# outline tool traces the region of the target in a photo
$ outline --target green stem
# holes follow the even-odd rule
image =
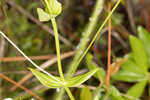
[[[61,61],[60,52],[59,41],[58,34],[57,25],[55,19],[56,18],[52,18],[51,20],[53,28],[54,28],[54,32],[56,45],[57,57],[58,65],[58,69],[60,76],[63,81],[64,83],[64,80],[65,82],[63,73],[62,68]]]
[[[88,51],[91,47],[99,34],[109,19],[112,15],[115,10],[118,6],[120,4],[121,0],[118,0],[118,1],[112,10],[102,24],[94,36],[92,40],[87,48],[81,56],[78,61],[75,65],[75,69],[76,67],[77,66],[78,66],[87,53]],[[74,73],[74,72],[73,71],[73,73]]]
[[[58,34],[57,25],[55,19],[56,18],[52,18],[51,20],[53,28],[54,28],[54,32],[56,45],[57,56],[58,66],[58,70],[61,78],[64,83],[65,81],[62,69],[61,61],[60,52],[59,41]],[[67,87],[65,87],[65,89],[71,100],[75,100],[69,88]]]
[[[112,10],[108,15],[107,17],[98,30],[95,35],[90,44],[83,54],[84,55],[79,56],[81,55],[77,55],[78,53],[75,55],[78,57],[75,57],[72,64],[71,65],[70,67],[69,65],[69,72],[68,70],[66,77],[67,75],[67,78],[73,77],[72,76],[76,70],[78,66],[88,51],[94,42],[100,32],[107,22],[108,20],[111,16],[119,4],[120,4],[121,0],[118,0],[118,1]],[[98,4],[97,6],[99,6]],[[87,27],[86,29],[88,29]]]
[[[71,100],[75,100],[75,99],[70,90],[68,87],[65,87],[65,89],[67,93]]]
[[[96,24],[98,21],[99,15],[101,12],[103,8],[103,6],[104,0],[97,0],[96,3],[95,8],[94,6],[94,10],[90,18],[89,17],[89,21],[88,23],[84,29],[83,33],[82,31],[83,36],[80,41],[79,45],[77,46],[78,48],[76,53],[70,66],[69,67],[69,68],[66,75],[68,79],[69,78],[72,77],[72,76],[76,71],[78,67],[77,65],[76,67],[76,64],[79,60],[83,52],[86,48],[87,44],[89,43],[90,37],[91,36],[93,31],[95,28]]]

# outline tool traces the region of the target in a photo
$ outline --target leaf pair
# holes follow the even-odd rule
[[[99,70],[97,69],[95,69],[85,74],[74,77],[70,79],[67,79],[63,82],[60,77],[55,77],[55,80],[53,77],[55,76],[52,77],[42,73],[38,71],[31,68],[30,69],[32,72],[38,79],[41,83],[47,87],[52,88],[56,88],[71,87],[75,87],[85,82],[86,81]]]

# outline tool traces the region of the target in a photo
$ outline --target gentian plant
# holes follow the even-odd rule
[[[69,74],[70,76],[66,78],[65,78],[63,73],[61,61],[60,54],[60,46],[59,42],[58,31],[56,21],[55,17],[56,18],[62,11],[62,7],[61,3],[60,3],[56,0],[44,0],[45,5],[45,9],[37,8],[38,16],[39,16],[39,20],[43,22],[51,21],[53,29],[54,29],[55,40],[57,56],[58,66],[58,71],[60,76],[54,76],[49,73],[41,68],[36,64],[13,43],[4,33],[0,31],[0,34],[12,44],[23,56],[35,66],[38,70],[37,70],[30,68],[29,69],[37,78],[41,83],[47,87],[52,88],[64,88],[66,91],[71,100],[75,100],[75,99],[70,90],[69,87],[75,87],[80,85],[86,81],[93,75],[98,75],[98,73],[97,72],[101,69],[94,67],[96,68],[93,68],[88,72],[84,74],[77,76],[74,77],[71,75],[75,73]],[[77,68],[76,66],[78,66],[87,53],[90,48],[105,25],[121,1],[122,0],[118,0],[118,1],[112,10],[108,15],[107,17],[102,24],[98,30],[95,34],[88,47],[87,48],[80,57],[78,61],[75,66],[75,68]]]

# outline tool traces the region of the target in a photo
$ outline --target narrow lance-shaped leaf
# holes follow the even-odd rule
[[[144,80],[142,81],[138,83],[137,83],[128,90],[127,95],[132,97],[134,98],[129,98],[126,100],[135,100],[135,99],[140,97],[141,96],[143,92],[145,87],[146,87],[147,80]]]
[[[93,99],[92,94],[89,88],[87,86],[83,88],[80,95],[80,100],[93,100],[92,97]]]
[[[68,87],[75,87],[85,82],[86,81],[100,69],[98,69],[97,68],[85,74],[74,77],[70,79],[66,80],[66,82],[65,86]]]
[[[141,41],[135,37],[134,36],[130,36],[130,42],[133,53],[133,56],[136,63],[140,68],[142,72],[146,74],[148,70],[147,71],[148,67],[147,56],[143,45]]]
[[[60,79],[56,77],[57,80],[56,80],[52,77],[42,73],[38,71],[31,68],[29,68],[30,70],[37,78],[42,84],[50,88],[58,88],[63,87],[63,85]]]

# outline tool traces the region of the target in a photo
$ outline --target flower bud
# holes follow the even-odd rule
[[[62,11],[62,7],[61,3],[60,3],[56,0],[45,0],[46,6],[46,10],[49,15],[53,17],[54,17],[58,16],[61,12]]]

